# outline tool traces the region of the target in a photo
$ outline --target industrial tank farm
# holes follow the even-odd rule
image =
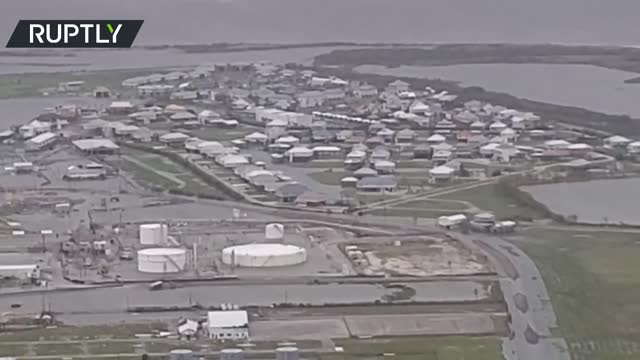
[[[233,246],[225,248],[222,252],[222,262],[228,265],[243,267],[274,267],[289,266],[304,263],[307,258],[307,253],[305,249],[297,246],[273,243],[271,244],[253,244]]]
[[[145,273],[157,273],[161,274],[166,273],[175,273],[183,271],[185,269],[187,253],[186,249],[176,248],[151,248],[138,251],[138,271]]]

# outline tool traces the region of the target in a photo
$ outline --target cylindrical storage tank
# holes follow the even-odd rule
[[[281,244],[272,244],[254,244],[234,246],[223,249],[222,254],[222,262],[228,265],[244,267],[274,267],[294,265],[302,263],[306,261],[307,254],[305,249],[297,246]]]
[[[149,249],[138,250],[138,271],[148,273],[176,273],[185,270],[187,252],[185,249],[177,248],[149,248]]]
[[[166,244],[168,235],[168,230],[167,225],[163,224],[143,224],[139,226],[139,239],[141,245],[161,245]]]
[[[284,237],[284,225],[279,223],[270,223],[272,224],[267,224],[265,228],[265,239],[268,241],[275,241],[282,240]]]
[[[169,359],[170,360],[191,360],[195,359],[194,355],[192,350],[184,349],[176,349],[171,351],[170,350]]]
[[[241,349],[234,348],[230,348],[228,349],[222,349],[220,353],[220,360],[242,360],[244,359],[243,350]]]
[[[297,347],[281,347],[276,349],[276,360],[299,360],[299,351]]]

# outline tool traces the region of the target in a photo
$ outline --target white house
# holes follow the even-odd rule
[[[438,144],[442,143],[446,141],[446,139],[443,135],[437,134],[433,134],[435,135],[430,136],[426,141],[431,144]]]
[[[240,310],[235,311],[212,311],[208,312],[207,323],[206,322],[208,336],[212,339],[226,339],[230,340],[243,339],[248,339],[249,337],[248,315],[246,311]]]
[[[55,134],[50,132],[46,132],[36,136],[30,139],[25,142],[25,146],[27,151],[37,151],[42,149],[54,143],[59,137]]]
[[[632,140],[622,136],[617,135],[606,138],[604,141],[604,145],[611,148],[616,147],[626,147],[630,142],[631,144]]]
[[[636,141],[628,144],[627,149],[630,154],[640,154],[640,141]]]
[[[434,181],[445,181],[451,179],[453,175],[455,170],[447,166],[442,165],[444,166],[439,166],[431,169],[430,168],[429,173],[431,177]]]
[[[306,108],[319,107],[323,105],[325,98],[323,92],[317,91],[309,91],[298,94],[296,97],[296,100],[301,108]]]
[[[555,140],[551,140],[545,141],[544,146],[549,149],[552,150],[566,150],[571,143],[565,140],[561,139],[553,139]]]

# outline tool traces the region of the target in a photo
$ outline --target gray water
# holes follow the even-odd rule
[[[548,206],[553,211],[565,215],[577,215],[579,222],[594,223],[618,223],[622,222],[626,224],[640,225],[640,204],[638,203],[640,184],[640,178],[631,179],[603,180],[575,183],[567,183],[549,184],[523,187],[522,189],[528,192],[537,200]]]
[[[480,86],[488,90],[507,93],[520,97],[550,103],[578,107],[609,114],[622,114],[640,118],[640,107],[637,102],[640,97],[640,86],[636,84],[625,84],[624,80],[639,76],[634,73],[586,65],[530,64],[472,64],[470,65],[440,66],[403,66],[395,68],[389,68],[382,66],[366,65],[356,68],[358,72],[398,76],[436,78],[460,82],[464,86]]]
[[[232,42],[313,42],[336,41],[377,42],[471,42],[564,43],[640,45],[640,34],[637,30],[637,17],[640,12],[640,3],[636,0],[617,0],[604,2],[599,0],[335,0],[64,0],[3,0],[0,6],[0,32],[7,40],[18,19],[145,19],[136,44],[158,44]]]
[[[262,61],[280,64],[293,62],[303,64],[310,64],[315,56],[332,51],[336,47],[315,47],[309,48],[252,51],[220,53],[186,53],[176,49],[150,50],[140,48],[123,50],[79,50],[47,51],[51,54],[58,54],[58,56],[47,56],[35,57],[31,55],[19,56],[0,56],[0,74],[77,71],[143,68],[153,68],[183,66],[194,66],[206,64],[244,62],[258,62]],[[61,56],[65,53],[73,53],[74,56]],[[19,51],[14,53],[19,55]]]

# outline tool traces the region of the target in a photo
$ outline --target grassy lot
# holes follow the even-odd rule
[[[421,200],[416,200],[401,204],[397,207],[405,208],[428,209],[440,209],[458,211],[464,211],[468,209],[468,208],[464,203],[452,201],[446,201],[430,199],[425,199]]]
[[[381,216],[404,217],[411,218],[415,217],[422,218],[437,218],[441,216],[446,216],[455,214],[461,211],[447,211],[424,209],[392,208],[381,209],[381,208],[370,211],[369,214],[374,215]]]
[[[353,339],[337,340],[335,345],[344,347],[344,354],[329,354],[321,356],[322,360],[376,359],[384,353],[392,353],[396,355],[390,359],[401,360],[463,360],[467,359],[480,360],[502,360],[500,340],[492,337],[440,337],[436,338],[422,337],[398,337],[396,338]]]
[[[123,170],[131,174],[137,182],[144,186],[157,189],[166,190],[182,190],[190,194],[197,196],[223,196],[220,192],[213,187],[208,185],[191,173],[191,171],[172,161],[160,155],[152,154],[141,151],[133,150],[127,150],[127,155],[134,157],[154,169],[174,176],[178,179],[184,181],[184,186],[169,178],[160,175],[131,161],[124,159],[120,163]]]
[[[104,326],[91,326],[77,327],[67,326],[52,328],[40,328],[29,330],[12,332],[0,333],[0,345],[4,342],[19,341],[36,341],[41,339],[46,340],[82,340],[87,339],[110,338],[125,339],[134,337],[135,334],[144,333],[149,333],[155,330],[167,330],[166,325],[159,323],[150,323],[148,324],[131,324],[112,326],[102,325]]]
[[[82,344],[78,343],[67,343],[53,344],[49,343],[47,344],[38,344],[34,345],[34,352],[40,356],[45,355],[72,355],[83,354],[84,352]]]
[[[640,234],[609,232],[588,232],[572,231],[531,230],[521,233],[524,237],[518,241],[539,267],[551,297],[559,322],[559,331],[568,341],[574,360],[601,360],[640,359],[640,268],[637,263],[640,256]]]
[[[342,160],[314,160],[309,162],[302,162],[287,164],[290,166],[296,167],[313,168],[343,168],[344,164]]]
[[[228,141],[237,139],[241,139],[245,136],[255,131],[260,131],[260,129],[253,128],[249,127],[239,127],[235,129],[228,129],[212,127],[205,127],[207,128],[200,129],[192,133],[192,135],[204,140],[215,141]]]
[[[23,356],[27,354],[28,352],[28,347],[25,345],[0,344],[0,355],[3,356]]]
[[[87,345],[89,353],[94,354],[120,354],[133,353],[135,349],[134,346],[137,343],[133,342],[99,342],[97,343],[88,343]]]
[[[467,201],[484,210],[493,212],[499,219],[509,218],[536,219],[542,218],[543,214],[536,210],[518,203],[516,201],[509,198],[500,190],[498,185],[494,184],[487,185],[438,196],[436,198]]]
[[[129,70],[117,70],[86,72],[69,72],[47,73],[15,74],[0,75],[0,98],[12,98],[37,96],[41,95],[39,89],[50,88],[57,88],[58,84],[62,82],[75,81],[85,81],[84,91],[91,91],[98,86],[105,86],[112,90],[117,92],[122,90],[121,83],[123,80],[131,77],[151,74],[154,70],[141,70],[131,69]]]
[[[340,180],[345,177],[351,176],[351,173],[344,171],[320,171],[318,172],[312,172],[307,175],[319,183],[326,185],[333,185],[337,186],[340,185]]]
[[[124,159],[119,163],[122,171],[123,170],[133,176],[134,180],[144,186],[161,190],[167,190],[177,188],[179,184],[165,177],[159,175],[155,172],[141,166],[136,163]]]

